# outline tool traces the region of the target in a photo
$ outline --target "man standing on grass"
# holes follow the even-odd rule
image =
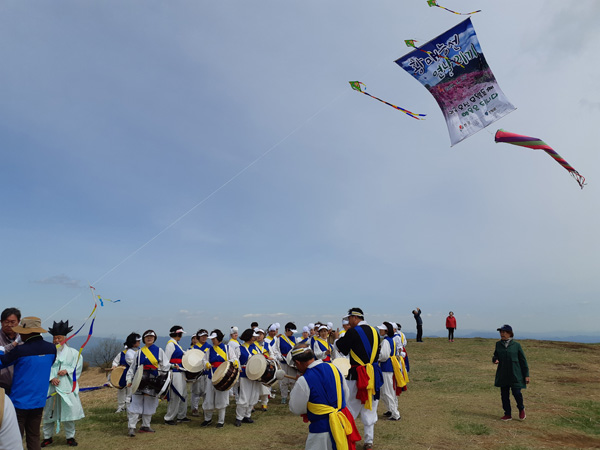
[[[26,437],[27,450],[40,450],[40,426],[48,389],[48,382],[52,365],[55,360],[57,351],[54,345],[43,340],[41,333],[47,333],[45,329],[41,328],[41,319],[34,317],[26,317],[22,319],[21,324],[13,327],[13,331],[20,334],[23,344],[18,346],[8,353],[0,356],[0,369],[14,364],[14,374],[10,397],[14,405],[21,435]]]
[[[48,396],[44,410],[43,431],[44,439],[40,447],[45,447],[53,443],[54,431],[58,432],[61,425],[65,428],[67,446],[77,446],[78,444],[75,439],[75,421],[85,417],[79,396],[79,380],[82,370],[83,360],[80,356],[79,351],[69,347],[65,341],[68,334],[72,331],[73,327],[69,327],[68,321],[54,322],[49,332],[53,337],[53,343],[56,347],[57,355],[50,372],[49,378]]]
[[[365,322],[362,308],[351,308],[343,319],[348,319],[350,327],[344,335],[335,342],[338,351],[344,355],[350,355],[351,368],[348,373],[347,382],[349,388],[348,407],[355,419],[360,417],[364,427],[364,450],[372,449],[374,437],[374,425],[377,421],[377,411],[380,389],[383,383],[383,377],[378,363],[380,340],[379,332]],[[340,334],[336,332],[336,339]]]
[[[415,311],[414,309],[412,312],[414,316],[416,323],[417,333],[416,338],[416,342],[423,342],[422,338],[423,336],[423,322],[421,316],[421,312],[420,308],[417,307]]]
[[[352,415],[346,406],[349,392],[347,384],[340,371],[332,364],[317,360],[309,346],[305,344],[298,344],[291,351],[292,358],[298,370],[303,374],[296,383],[290,394],[289,408],[292,413],[305,416],[310,421],[308,437],[305,446],[305,450],[327,450],[347,448],[355,448],[355,442],[360,441],[361,437],[357,429]]]

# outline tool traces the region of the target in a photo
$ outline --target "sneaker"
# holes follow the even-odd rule
[[[135,428],[129,428],[128,435],[130,437],[135,437],[136,433],[135,432]]]
[[[510,415],[503,415],[505,416],[501,417],[501,420],[505,421],[509,421],[512,420],[512,416]]]
[[[245,423],[254,423],[254,422],[250,417],[246,417],[244,418],[243,418],[242,422]]]
[[[142,426],[141,428],[140,426],[139,432],[144,433],[156,433],[154,432],[156,431],[149,427],[146,427]]]
[[[526,416],[525,410],[524,409],[519,411],[519,419],[521,420],[525,420]]]
[[[224,427],[224,423],[217,423],[216,428],[222,428]]]
[[[181,419],[177,419],[177,422],[180,423],[184,423],[191,422],[191,419],[187,418],[189,417],[185,417]]]
[[[287,398],[282,398],[281,403],[282,404],[286,404],[287,402]]]
[[[73,446],[71,447],[78,446],[78,444],[74,438],[68,438],[67,441],[66,440],[68,446]]]
[[[126,408],[123,408],[119,407],[115,412],[116,413],[120,413],[126,410],[124,409]]]
[[[398,421],[402,419],[401,418],[399,415],[398,418],[390,417],[386,420],[394,421]]]
[[[200,415],[198,409],[193,409],[191,415],[194,417],[199,417]]]
[[[261,411],[264,412],[268,411],[268,407],[265,405],[264,404],[261,408]]]
[[[393,414],[389,411],[386,412],[382,415],[385,417],[391,417],[392,415]]]
[[[167,425],[178,425],[176,424],[178,423],[173,420],[166,420],[163,422]]]
[[[208,427],[212,422],[212,420],[206,420],[201,423],[200,427]]]
[[[52,438],[48,438],[43,440],[40,445],[42,448],[46,447],[52,444],[53,443],[53,439]]]
[[[365,443],[363,446],[363,450],[371,450],[373,448],[373,444],[371,443]]]
[[[240,419],[236,419],[234,425],[237,427],[241,427],[242,421]]]

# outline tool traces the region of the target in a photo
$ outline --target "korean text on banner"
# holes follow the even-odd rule
[[[486,127],[515,109],[500,88],[483,54],[470,18],[395,61],[401,67],[420,82],[435,98],[445,117],[452,145],[456,144]]]

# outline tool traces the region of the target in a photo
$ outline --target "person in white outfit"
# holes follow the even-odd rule
[[[138,351],[135,359],[128,370],[126,379],[128,387],[131,387],[134,377],[138,371],[143,371],[143,375],[148,379],[156,380],[158,376],[166,372],[170,369],[170,364],[166,358],[163,350],[154,344],[157,336],[153,330],[147,330],[142,335],[142,339],[144,346]],[[142,433],[154,433],[155,431],[150,427],[152,416],[156,411],[159,401],[158,395],[160,390],[155,386],[140,386],[133,394],[128,411],[128,436],[134,437],[137,424],[141,415],[142,425],[138,431]]]
[[[126,376],[129,368],[135,358],[136,353],[139,348],[141,341],[141,336],[136,333],[131,333],[126,339],[124,350],[118,353],[113,360],[111,370],[113,370],[119,367],[125,367],[119,382],[120,389],[118,389],[117,398],[118,406],[115,413],[119,413],[126,411],[131,398],[131,388],[127,388]]]
[[[171,327],[169,335],[170,339],[167,344],[165,350],[165,359],[169,362],[171,370],[171,385],[169,389],[169,398],[167,412],[164,418],[165,424],[170,425],[175,425],[178,423],[190,422],[190,418],[186,417],[187,411],[187,382],[185,374],[182,369],[182,359],[184,352],[183,348],[179,344],[185,331],[179,324]]]
[[[226,408],[229,404],[229,391],[220,391],[215,389],[213,384],[212,379],[217,368],[222,364],[228,361],[239,367],[239,363],[235,355],[230,346],[223,344],[224,334],[218,329],[214,329],[208,337],[212,340],[213,346],[206,352],[205,359],[205,366],[210,369],[208,372],[208,379],[206,383],[206,394],[202,407],[204,411],[204,420],[200,426],[205,427],[209,426],[212,422],[213,411],[217,410],[218,417],[217,428],[222,428],[224,425]]]

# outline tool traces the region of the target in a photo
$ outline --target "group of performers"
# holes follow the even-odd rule
[[[395,322],[385,322],[376,328],[366,324],[361,308],[352,308],[342,320],[342,330],[334,329],[333,323],[314,323],[303,327],[301,337],[296,337],[297,326],[289,321],[280,331],[280,324],[275,323],[263,330],[255,323],[238,335],[238,327],[231,327],[228,342],[224,344],[225,334],[220,330],[199,329],[191,338],[191,347],[185,351],[180,342],[186,331],[177,324],[170,329],[170,338],[164,350],[155,345],[157,334],[151,329],[141,335],[133,333],[127,337],[124,350],[115,357],[112,368],[120,374],[117,412],[128,411],[128,436],[135,437],[137,424],[141,417],[140,433],[153,433],[151,421],[161,397],[167,397],[169,402],[163,422],[168,425],[188,422],[188,384],[191,384],[191,416],[199,416],[200,401],[202,397],[203,420],[200,427],[211,427],[216,410],[216,428],[224,427],[226,410],[231,398],[236,402],[235,426],[253,422],[252,412],[258,410],[267,411],[269,399],[274,398],[272,386],[278,380],[282,404],[288,403],[292,413],[306,414],[311,423],[306,449],[325,449],[340,448],[355,448],[355,442],[361,439],[354,425],[354,420],[360,418],[364,426],[364,449],[372,449],[379,398],[384,400],[388,420],[400,420],[397,397],[406,387],[408,380],[408,359],[406,353],[406,339]],[[339,444],[347,440],[347,446]]]

